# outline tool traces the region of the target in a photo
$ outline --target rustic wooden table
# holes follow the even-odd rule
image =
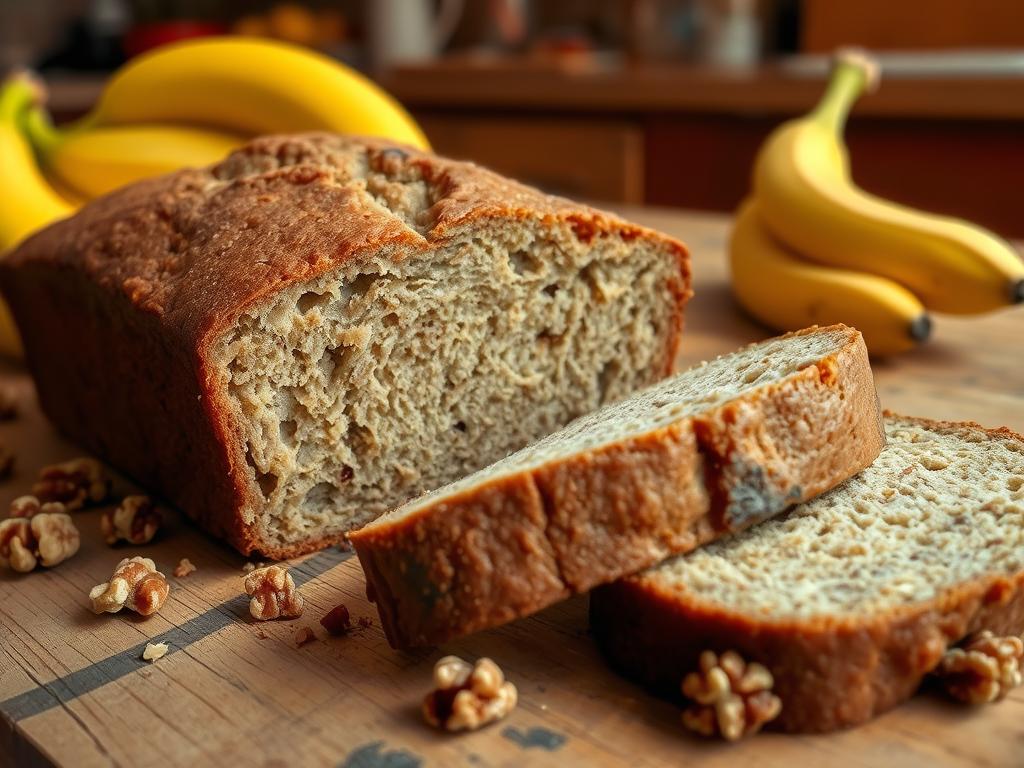
[[[240,571],[245,560],[176,517],[156,543],[142,548],[110,550],[98,538],[98,510],[75,516],[84,537],[81,553],[56,569],[23,576],[0,573],[0,765],[127,766],[285,765],[369,767],[566,765],[637,766],[682,765],[697,759],[704,765],[792,766],[812,763],[833,766],[1021,766],[1024,762],[1024,688],[997,705],[970,712],[925,695],[861,728],[827,736],[803,737],[763,734],[735,746],[703,742],[683,732],[676,707],[650,697],[606,668],[587,633],[586,597],[576,598],[534,617],[431,650],[407,653],[392,652],[382,636],[356,560],[335,548],[292,563],[308,603],[301,620],[258,624],[249,620]],[[940,321],[934,342],[920,351],[875,366],[884,405],[910,413],[1024,428],[1024,310],[968,321]],[[723,254],[726,219],[674,212],[630,210],[631,217],[681,237],[693,247],[697,295],[689,311],[683,363],[719,354],[767,334],[739,314],[728,292]],[[419,703],[429,685],[432,663],[443,653],[494,657],[520,689],[520,706],[504,721],[475,733],[453,736],[433,732],[420,720]],[[95,616],[87,610],[87,589],[107,579],[117,559],[137,551],[152,557],[168,575],[182,557],[190,558],[199,571],[173,583],[170,599],[160,614],[143,621],[128,615]],[[0,439],[15,448],[19,460],[14,478],[0,487],[0,506],[27,489],[40,465],[77,454],[54,433],[34,405],[27,376],[11,368],[1,375],[22,390],[23,416],[0,427]],[[297,649],[292,635],[299,626],[311,625],[338,602],[374,623],[342,638],[320,639]],[[152,665],[139,658],[147,640],[169,642],[170,654]]]

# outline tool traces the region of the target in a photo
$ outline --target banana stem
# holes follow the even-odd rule
[[[40,83],[30,74],[26,72],[19,72],[6,79],[0,87],[0,121],[9,122],[17,122],[27,110],[45,100],[45,92]]]
[[[878,65],[864,53],[853,51],[843,51],[837,55],[828,86],[824,95],[812,114],[814,118],[822,123],[837,135],[841,135],[844,130],[846,121],[855,102],[867,90],[871,90],[877,85],[878,75]]]
[[[54,125],[48,112],[41,105],[34,105],[22,114],[20,123],[38,157],[45,157],[61,142],[62,132]]]

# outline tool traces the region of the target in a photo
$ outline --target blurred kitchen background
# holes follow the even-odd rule
[[[746,192],[755,151],[774,124],[808,109],[821,93],[829,53],[841,45],[859,45],[877,52],[883,67],[882,88],[858,104],[849,132],[855,180],[872,192],[926,209],[960,215],[1013,237],[1024,237],[1018,184],[1024,175],[1024,2],[1020,0],[447,0],[327,0],[306,3],[176,0],[0,0],[0,61],[4,69],[27,65],[43,72],[51,89],[50,106],[58,119],[71,119],[90,108],[107,74],[131,56],[173,39],[221,33],[267,36],[315,48],[368,72],[414,112],[438,152],[474,160],[557,193],[597,200],[731,212]]]

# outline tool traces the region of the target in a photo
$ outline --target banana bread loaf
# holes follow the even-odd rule
[[[671,373],[690,284],[687,252],[679,242],[601,212],[529,189],[474,165],[444,159],[379,140],[305,135],[257,139],[211,169],[184,171],[119,190],[31,238],[0,265],[0,283],[16,317],[43,408],[61,431],[168,500],[241,551],[283,558],[341,541],[346,532],[415,495],[480,468],[578,416]]]

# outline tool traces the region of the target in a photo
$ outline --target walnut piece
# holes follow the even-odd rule
[[[76,554],[80,545],[80,535],[69,514],[56,513],[40,513],[30,518],[24,517],[9,518],[0,522],[0,559],[16,572],[25,573],[32,571],[36,566],[53,567]]]
[[[295,631],[293,638],[296,647],[301,647],[315,639],[315,635],[312,629],[308,626],[304,626]]]
[[[144,616],[148,616],[158,611],[164,605],[169,593],[169,585],[163,574],[156,570],[156,566],[153,560],[137,556],[121,560],[115,569],[110,581],[96,586],[89,593],[93,611],[98,614],[106,612],[115,613],[125,607]]]
[[[176,578],[183,578],[198,570],[196,566],[187,558],[182,558],[172,572]]]
[[[6,479],[13,473],[16,457],[13,451],[5,443],[0,443],[0,479]]]
[[[685,727],[706,736],[719,735],[730,742],[755,733],[766,723],[778,716],[782,707],[780,699],[771,692],[774,681],[768,669],[757,663],[747,664],[736,652],[728,651],[719,655],[709,650],[702,653],[699,660],[699,671],[688,674],[682,682],[682,694],[693,703],[682,713],[682,721]]]
[[[11,503],[9,510],[10,517],[23,518],[30,518],[41,513],[67,513],[66,507],[61,502],[53,502],[41,503],[39,499],[31,495],[26,495],[15,498]]]
[[[517,688],[511,683],[506,681],[500,667],[488,658],[480,658],[474,666],[455,656],[446,656],[437,661],[434,668],[434,690],[425,697],[423,704],[423,715],[428,724],[447,731],[473,730],[504,717],[517,705]]]
[[[166,655],[169,649],[168,643],[163,642],[159,642],[157,643],[147,643],[142,655],[143,659],[152,663]]]
[[[1011,690],[1022,683],[1021,661],[1024,656],[1024,642],[1017,636],[998,637],[986,630],[970,638],[960,647],[948,649],[935,671],[949,695],[962,702],[974,705],[995,702],[1005,697]]]
[[[103,513],[100,523],[101,530],[108,545],[113,545],[122,540],[137,545],[149,543],[157,532],[162,522],[162,514],[147,495],[131,495],[124,498],[121,503],[113,512],[108,511]]]
[[[341,636],[347,634],[351,628],[351,621],[350,614],[347,608],[344,604],[339,604],[321,618],[319,622],[330,635],[335,636]]]
[[[107,499],[110,494],[110,482],[101,464],[93,458],[78,458],[63,463],[44,467],[40,473],[39,478],[31,492],[43,502],[56,501],[64,503],[68,511],[74,511],[82,508],[88,504],[97,504]]]
[[[256,619],[261,621],[282,618],[295,618],[302,614],[304,601],[286,567],[274,565],[268,567],[254,570],[245,577],[245,591],[251,598],[249,607],[251,615]]]

